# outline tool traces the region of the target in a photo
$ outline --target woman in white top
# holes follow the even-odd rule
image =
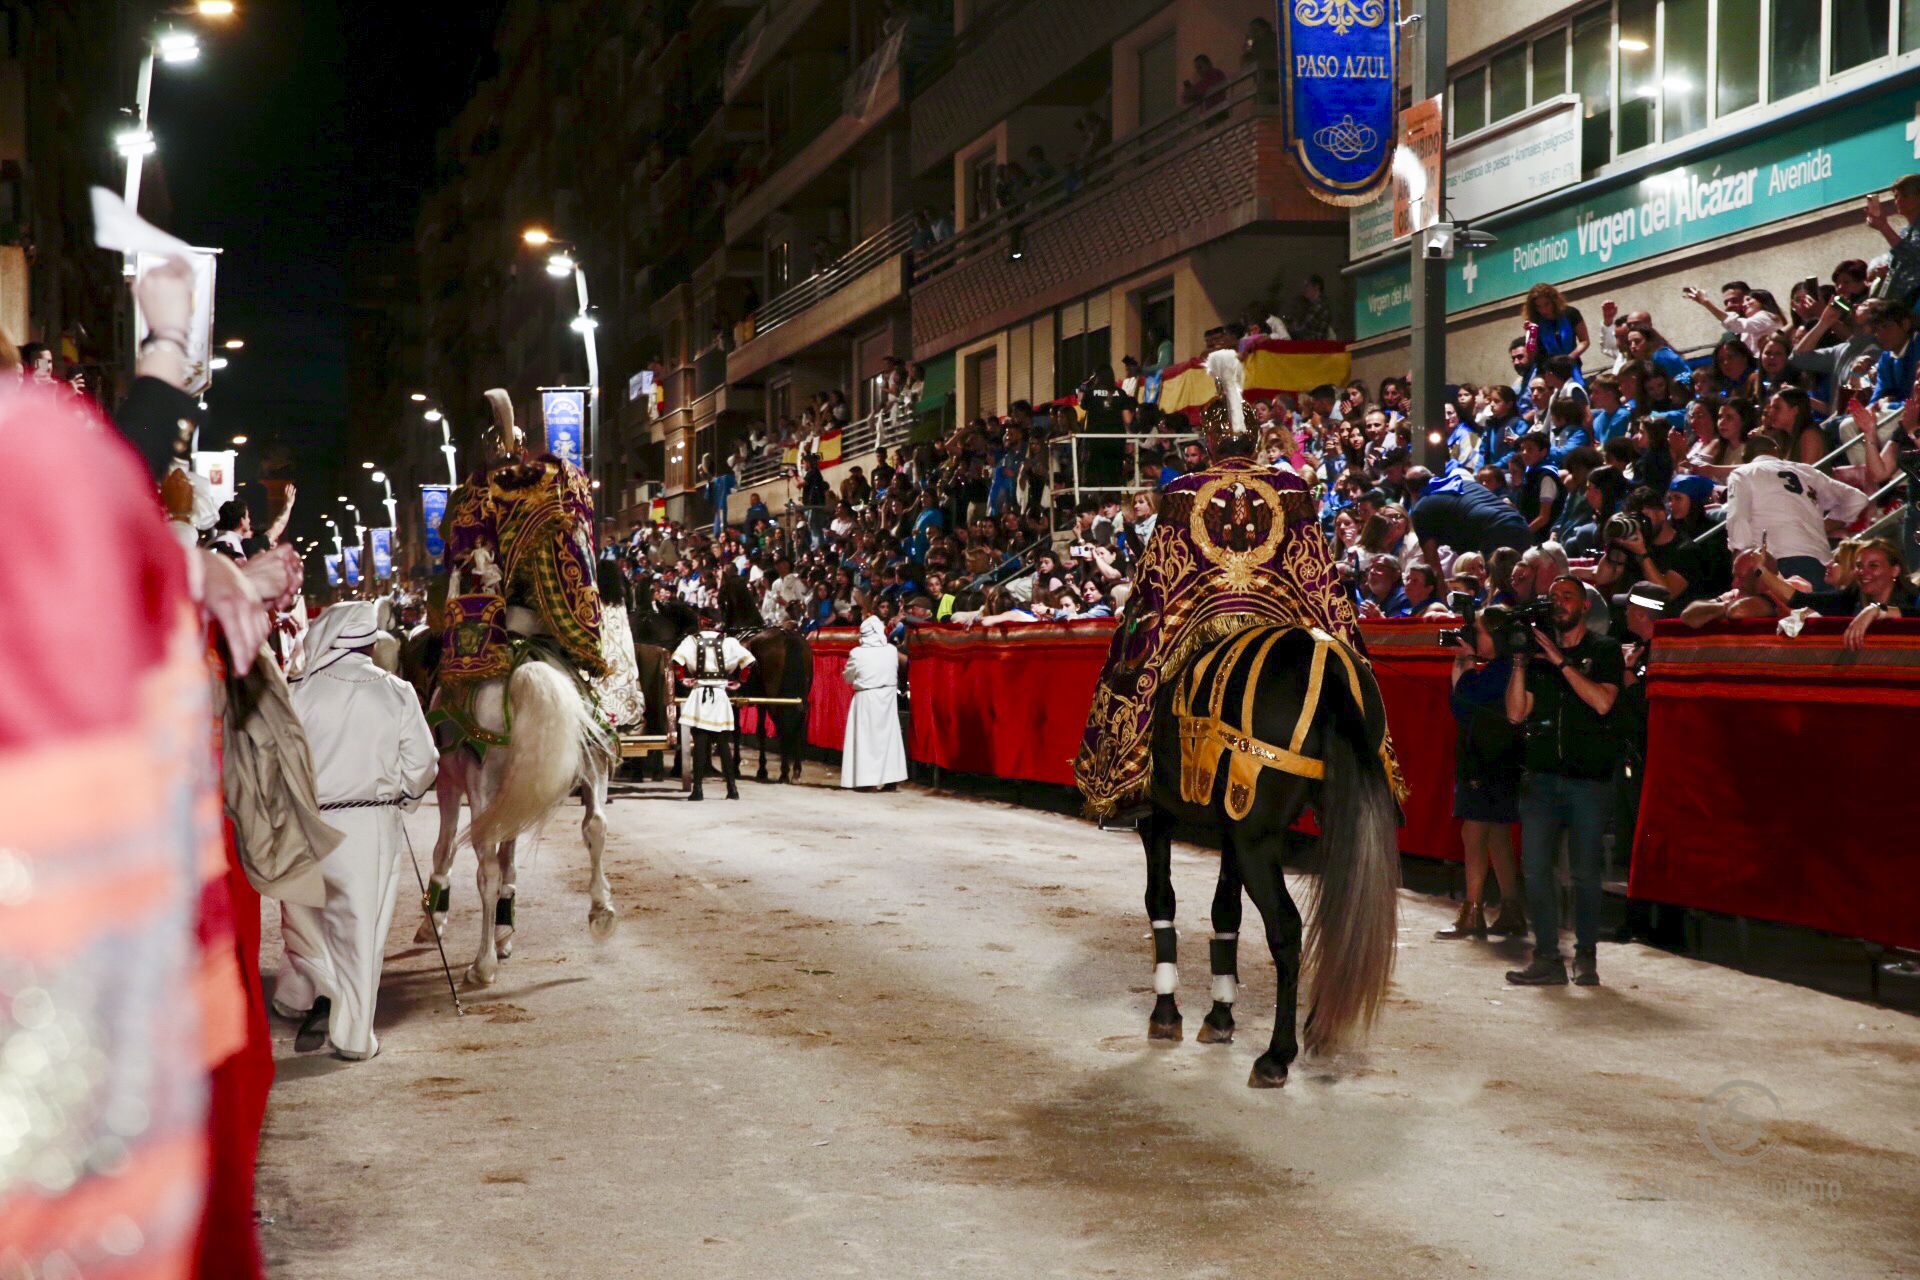
[[[1751,349],[1757,350],[1767,335],[1786,325],[1786,319],[1773,295],[1765,289],[1752,289],[1731,301],[1731,306],[1722,306],[1696,287],[1688,286],[1682,289],[1684,295],[1715,315],[1727,330],[1740,336]]]

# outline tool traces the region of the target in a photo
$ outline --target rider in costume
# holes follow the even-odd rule
[[[703,785],[714,746],[718,744],[728,799],[738,799],[735,758],[722,738],[735,728],[734,712],[727,691],[742,681],[755,658],[738,640],[718,630],[713,606],[700,608],[701,629],[681,640],[671,657],[679,682],[690,689],[682,705],[680,724],[692,734],[694,757],[692,800],[703,800]]]
[[[1158,521],[1136,568],[1134,584],[1094,696],[1074,773],[1090,818],[1120,822],[1140,815],[1152,775],[1151,738],[1153,712],[1163,686],[1200,647],[1251,626],[1274,623],[1317,630],[1341,642],[1364,662],[1355,609],[1340,582],[1331,550],[1315,523],[1315,500],[1305,481],[1289,471],[1271,471],[1254,457],[1259,442],[1245,421],[1237,357],[1229,347],[1211,353],[1207,364],[1223,393],[1203,409],[1201,426],[1213,453],[1210,467],[1175,479],[1162,490]],[[1389,738],[1379,748],[1398,799],[1407,793]]]
[[[451,498],[442,524],[451,576],[438,681],[442,692],[437,710],[459,724],[464,700],[481,681],[507,677],[532,644],[546,649],[585,683],[608,672],[601,644],[602,607],[595,576],[593,500],[588,480],[576,466],[550,454],[528,455],[506,390],[486,392],[493,421],[488,461]]]

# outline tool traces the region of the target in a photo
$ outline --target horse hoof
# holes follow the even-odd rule
[[[1249,1077],[1248,1087],[1258,1089],[1275,1089],[1284,1087],[1288,1077],[1287,1068],[1284,1064],[1277,1067],[1269,1063],[1268,1058],[1264,1056],[1256,1060]]]
[[[1170,1021],[1149,1021],[1148,1038],[1152,1040],[1179,1042],[1183,1037],[1183,1024],[1181,1019],[1177,1018]]]
[[[498,957],[503,961],[511,957],[514,947],[512,932],[508,930],[504,935],[497,935],[495,946]]]
[[[482,970],[478,964],[469,965],[465,975],[467,983],[477,986],[490,986],[496,981],[496,973],[488,970]]]
[[[596,906],[590,909],[589,918],[590,931],[595,938],[604,940],[613,934],[616,921],[616,911],[610,906]]]
[[[439,926],[430,918],[423,918],[414,938],[415,944],[426,944],[434,941],[439,931]]]
[[[1223,1028],[1204,1020],[1196,1038],[1198,1043],[1209,1044],[1229,1044],[1233,1043],[1235,1028],[1231,1023]]]

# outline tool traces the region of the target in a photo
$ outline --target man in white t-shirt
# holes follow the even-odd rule
[[[1824,580],[1825,566],[1832,558],[1829,522],[1842,527],[1856,519],[1867,505],[1869,495],[1810,466],[1777,457],[1777,445],[1770,437],[1754,436],[1747,443],[1759,456],[1729,473],[1726,518],[1729,546],[1736,551],[1758,548],[1764,539],[1783,576],[1800,576],[1816,586]]]

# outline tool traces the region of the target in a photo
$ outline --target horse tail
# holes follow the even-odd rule
[[[573,789],[580,774],[589,735],[595,731],[590,712],[573,681],[566,674],[539,660],[520,663],[510,678],[507,694],[510,717],[510,745],[500,749],[509,753],[501,783],[489,805],[471,818],[470,837],[475,847],[495,845],[534,829]]]
[[[1370,1025],[1387,990],[1395,959],[1397,902],[1400,879],[1396,805],[1383,764],[1375,753],[1358,745],[1354,731],[1330,717],[1326,723],[1326,771],[1319,810],[1323,864],[1313,902],[1304,967],[1311,976],[1310,1014],[1304,1032],[1304,1045],[1309,1053],[1331,1052]]]

